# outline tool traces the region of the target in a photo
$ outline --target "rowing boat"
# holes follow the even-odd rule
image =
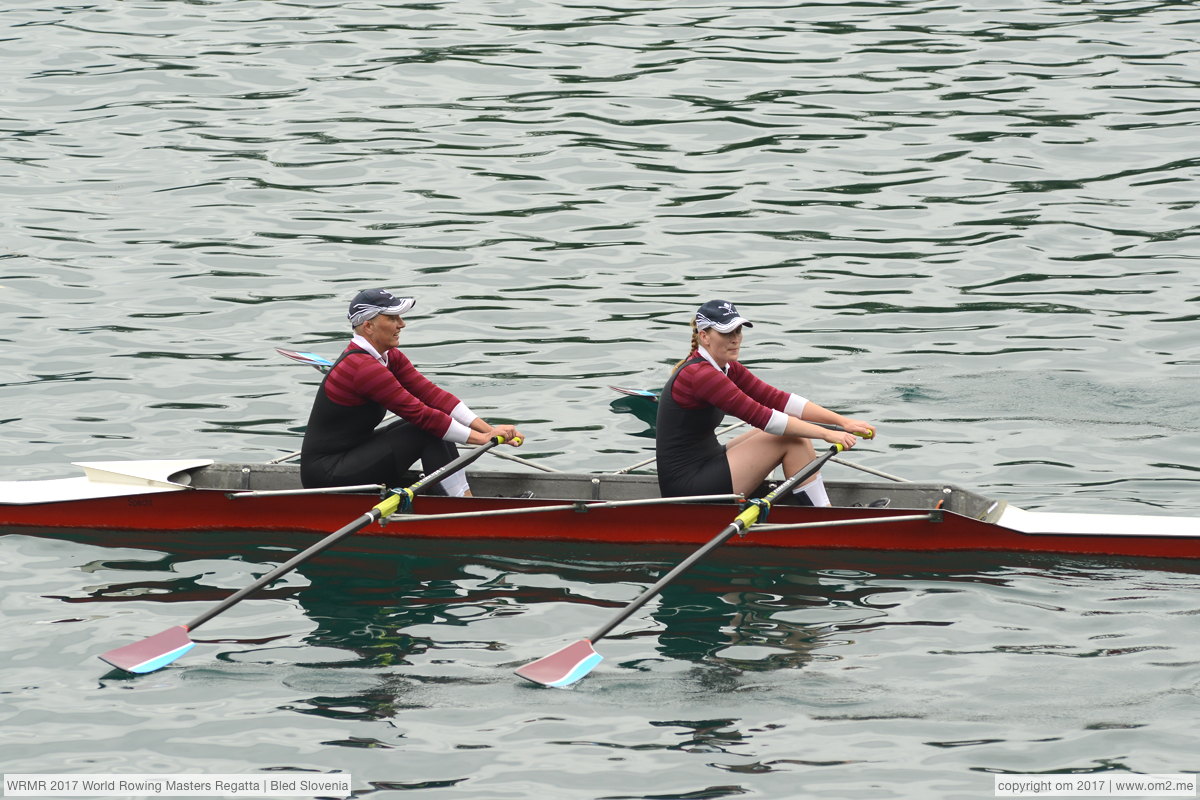
[[[826,480],[833,508],[775,505],[766,521],[729,543],[733,546],[894,551],[996,551],[1111,555],[1200,559],[1200,518],[1029,511],[958,486],[931,482],[863,482]],[[77,463],[83,476],[43,480],[0,481],[0,527],[129,531],[277,531],[325,534],[377,502],[383,487],[348,487],[344,490],[303,490],[295,464],[226,463],[197,459]],[[653,475],[482,471],[470,472],[474,497],[419,496],[410,511],[367,526],[360,534],[418,538],[576,542],[700,544],[736,510],[737,498],[661,499]],[[890,500],[886,507],[870,506],[882,496]]]

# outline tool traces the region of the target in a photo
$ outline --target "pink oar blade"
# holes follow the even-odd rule
[[[529,681],[550,687],[562,687],[569,686],[587,675],[604,658],[593,649],[591,641],[585,639],[574,642],[549,655],[525,665],[515,670],[516,674]]]
[[[187,626],[179,625],[134,643],[111,650],[98,657],[118,669],[137,674],[152,672],[174,661],[193,647],[195,643],[190,640]]]

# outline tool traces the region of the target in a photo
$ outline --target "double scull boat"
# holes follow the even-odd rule
[[[930,482],[863,482],[826,480],[833,508],[775,505],[766,520],[730,542],[730,546],[891,551],[993,551],[1113,555],[1189,559],[1200,559],[1200,522],[1198,518],[1028,511],[955,485]],[[286,531],[301,534],[327,533],[378,502],[383,487],[349,487],[345,490],[303,490],[295,464],[224,463],[199,459],[79,463],[83,476],[42,480],[0,481],[0,526],[7,528],[76,529],[124,531]],[[359,535],[472,540],[520,540],[572,542],[701,544],[735,514],[740,499],[734,496],[662,499],[654,475],[635,474],[492,471],[471,470],[472,497],[418,496],[409,513],[399,513],[363,529]],[[870,505],[883,496],[890,501],[885,508]]]

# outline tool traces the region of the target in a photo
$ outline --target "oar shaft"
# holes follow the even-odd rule
[[[621,612],[592,634],[588,640],[594,644],[602,639],[651,599],[656,596],[682,573],[689,569],[711,551],[722,544],[733,535],[745,529],[740,518],[736,521],[731,523],[717,536],[712,539],[669,572],[625,607]]]
[[[187,623],[186,628],[190,631],[223,612],[249,595],[272,583],[276,580],[294,569],[303,562],[323,551],[347,536],[378,520],[381,515],[378,505],[354,521],[324,538],[229,597],[216,606]]]
[[[826,453],[818,457],[778,486],[762,499],[772,504],[781,496],[790,491],[822,468],[826,462],[830,460],[843,449],[840,445],[833,445]]]
[[[420,479],[409,487],[409,491],[415,494],[425,487],[438,483],[444,478],[468,465],[485,453],[505,441],[503,437],[497,436],[462,455]]]
[[[751,505],[740,513],[737,518],[712,539],[661,578],[629,604],[617,615],[588,638],[593,644],[603,638],[688,569],[735,534],[749,529],[758,519],[761,512],[759,505]],[[769,505],[819,470],[826,462],[843,448],[835,444],[826,454],[815,459],[781,484],[762,499]]]
[[[744,522],[743,518],[746,513],[753,513],[756,519],[758,515],[758,509],[754,508],[746,512],[719,534],[664,576],[653,586],[648,589],[621,612],[618,616],[594,633],[588,640],[594,644],[660,592],[680,574],[689,569],[710,552],[721,545],[736,533],[746,530],[752,525],[754,521]],[[846,520],[790,525],[768,526],[772,530],[783,530],[854,525],[889,522],[928,520],[932,518],[932,514],[920,514],[868,520]]]
[[[514,462],[543,472],[552,473],[557,473],[562,471],[518,456],[497,451],[492,454],[500,459]]]
[[[399,495],[393,493],[355,520],[324,538],[229,597],[218,605],[195,618],[185,626],[188,630],[192,630],[228,609],[249,595],[270,584],[313,556],[318,554],[349,535],[394,512],[399,505]],[[413,494],[470,464],[485,452],[499,444],[502,440],[498,437],[460,456],[408,487],[407,492]]]
[[[831,460],[836,463],[896,482],[909,482],[907,479],[893,475],[868,467],[852,462],[837,458]]]

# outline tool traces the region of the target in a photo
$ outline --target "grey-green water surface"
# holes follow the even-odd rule
[[[754,321],[744,358],[765,380],[880,425],[853,459],[897,475],[957,482],[1032,509],[1200,516],[1197,235],[1200,11],[1182,2],[533,2],[298,2],[133,0],[71,5],[12,0],[0,7],[0,478],[74,475],[69,461],[193,456],[264,461],[297,448],[318,374],[274,354],[280,345],[335,355],[345,338],[344,307],[355,290],[377,284],[417,296],[404,348],[425,371],[490,419],[517,422],[530,438],[521,454],[563,470],[613,470],[643,459],[652,445],[646,421],[619,403],[607,386],[657,387],[686,348],[688,313],[712,296],[734,300]],[[197,632],[203,644],[172,668],[133,680],[106,673],[94,654],[190,618],[284,558],[297,544],[284,536],[138,537],[10,531],[0,538],[0,763],[6,773],[343,771],[361,796],[451,798],[991,797],[993,772],[1199,771],[1195,565],[1092,559],[796,553],[715,557],[604,643],[605,663],[573,691],[545,691],[515,681],[511,668],[592,630],[686,550],[362,544],[333,552]]]

